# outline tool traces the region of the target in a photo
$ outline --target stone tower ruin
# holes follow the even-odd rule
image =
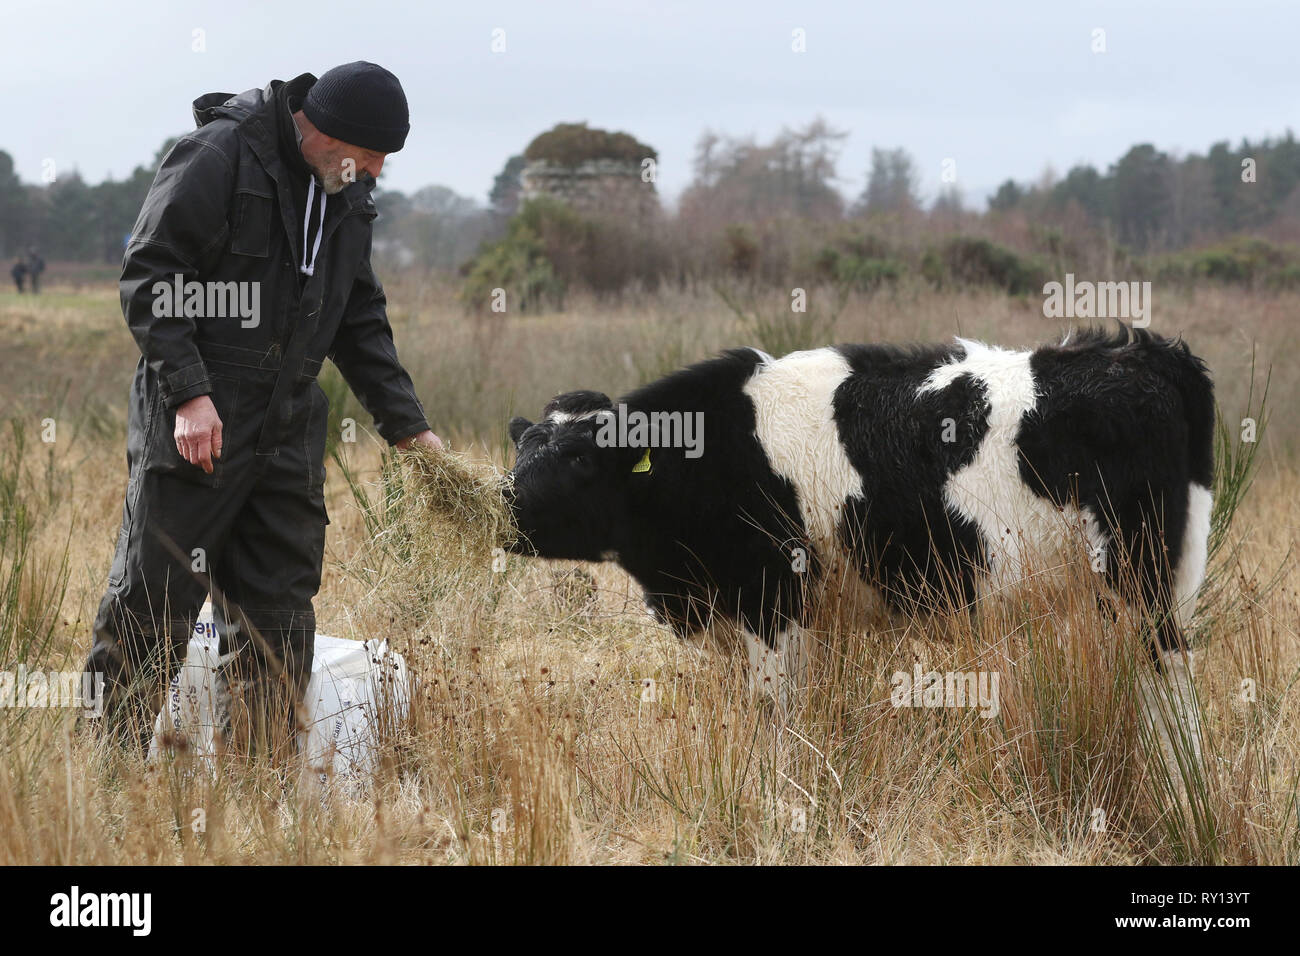
[[[657,151],[627,134],[590,128],[584,123],[559,125],[535,138],[525,150],[525,164],[521,174],[521,197],[525,200],[540,196],[549,196],[566,203],[585,216],[646,222],[661,210],[654,180]]]

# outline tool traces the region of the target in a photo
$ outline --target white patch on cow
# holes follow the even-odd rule
[[[580,421],[593,419],[603,411],[599,409],[576,415],[572,413],[560,411],[554,411],[547,416],[545,421],[554,424],[559,425],[574,421]]]
[[[756,436],[773,470],[794,486],[806,532],[817,542],[830,542],[839,524],[844,504],[851,497],[862,497],[862,479],[847,457],[834,417],[833,397],[837,388],[852,372],[846,357],[832,347],[796,352],[760,366],[742,389],[755,405]]]
[[[1094,570],[1099,573],[1107,572],[1110,558],[1109,549],[1111,538],[1103,523],[1091,508],[1085,506],[1078,509],[1068,508],[1066,512],[1082,520],[1084,536],[1090,561]]]
[[[1206,488],[1192,481],[1189,487],[1188,511],[1179,562],[1175,570],[1174,597],[1176,604],[1176,614],[1180,627],[1185,628],[1195,609],[1196,596],[1205,576],[1212,509],[1212,493]]]
[[[1008,350],[958,338],[965,356],[935,368],[918,390],[918,394],[945,389],[962,375],[969,375],[984,386],[988,404],[987,431],[971,463],[954,473],[944,485],[944,498],[949,508],[975,525],[986,547],[989,573],[980,583],[983,594],[1012,584],[1061,551],[1071,528],[1082,528],[1093,562],[1106,560],[1108,538],[1100,521],[1089,510],[1070,506],[1059,509],[1048,499],[1035,494],[1021,478],[1016,440],[1023,416],[1034,409],[1038,397],[1030,363],[1031,352]]]

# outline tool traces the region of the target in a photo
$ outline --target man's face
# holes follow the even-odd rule
[[[303,118],[301,113],[294,116],[303,135],[301,147],[303,157],[322,182],[327,195],[336,194],[363,174],[368,174],[377,180],[387,155],[353,145],[323,134]]]
[[[323,137],[327,142],[311,156],[304,141],[303,156],[321,180],[328,195],[336,194],[365,173],[377,179],[387,155],[351,145],[335,139]]]

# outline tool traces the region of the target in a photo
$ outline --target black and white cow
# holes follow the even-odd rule
[[[778,360],[754,349],[736,349],[642,387],[615,404],[598,391],[568,392],[550,401],[538,423],[515,417],[509,429],[517,448],[512,504],[521,534],[516,550],[554,558],[617,562],[643,586],[650,609],[684,633],[706,626],[715,614],[734,620],[749,639],[753,666],[787,673],[804,607],[803,573],[814,572],[832,548],[846,551],[891,604],[903,607],[939,594],[960,605],[1014,581],[1083,530],[1098,568],[1119,586],[1117,554],[1129,556],[1142,601],[1156,623],[1155,659],[1184,648],[1180,619],[1190,612],[1205,572],[1211,505],[1214,392],[1204,364],[1181,342],[1122,327],[1118,332],[1088,331],[1030,351],[1014,351],[959,339],[953,345],[918,347],[852,345],[795,352]],[[705,428],[698,448],[663,447],[669,424],[700,415]],[[609,426],[638,412],[661,425],[637,441]]]

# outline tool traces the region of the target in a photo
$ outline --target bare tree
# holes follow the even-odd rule
[[[697,143],[694,161],[694,180],[682,197],[681,209],[688,218],[722,223],[755,222],[790,217],[818,220],[837,219],[842,215],[843,200],[834,184],[837,178],[836,162],[847,133],[833,129],[820,116],[801,129],[785,129],[769,144],[760,144],[752,138],[730,139],[708,130]]]
[[[866,187],[859,200],[858,211],[864,214],[913,212],[920,208],[920,202],[918,192],[919,178],[914,161],[903,148],[888,150],[873,148],[871,166]]]

